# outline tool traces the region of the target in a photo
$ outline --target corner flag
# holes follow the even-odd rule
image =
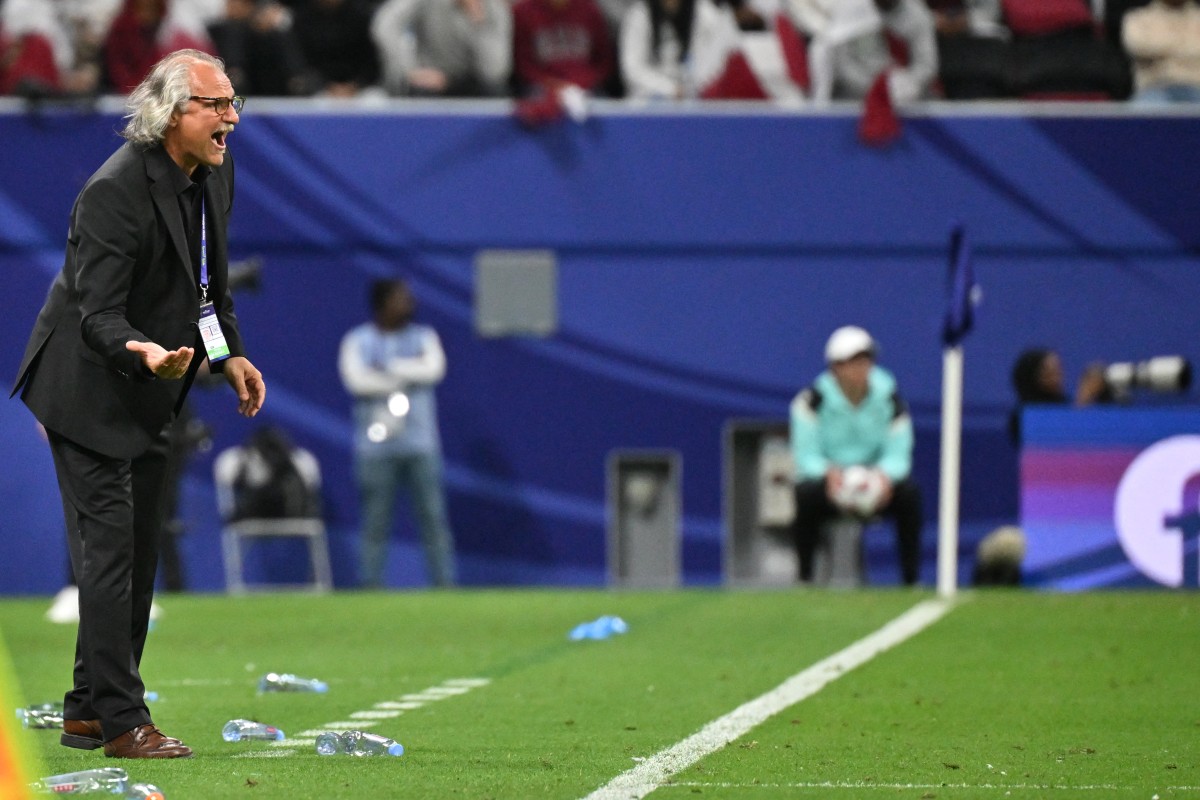
[[[953,597],[957,587],[957,574],[963,387],[963,354],[961,343],[974,324],[974,308],[982,293],[975,282],[971,254],[963,223],[957,223],[951,231],[946,313],[942,333],[943,345],[943,377],[938,529],[938,594],[943,597]]]
[[[947,306],[943,329],[943,342],[948,347],[958,346],[972,328],[974,321],[974,309],[981,297],[981,289],[975,281],[972,259],[964,225],[959,223],[952,229],[950,245]]]

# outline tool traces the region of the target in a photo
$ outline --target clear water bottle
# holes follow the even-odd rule
[[[271,672],[264,675],[260,680],[258,689],[259,693],[270,692],[307,692],[324,693],[328,691],[328,686],[325,682],[315,679],[301,678],[292,674]]]
[[[95,793],[123,795],[128,789],[128,774],[123,768],[107,767],[46,777],[31,784],[31,788],[37,792],[61,795]]]
[[[124,796],[126,800],[166,800],[162,791],[152,784],[140,783],[131,786],[127,789]]]
[[[620,617],[609,615],[599,617],[595,620],[577,625],[569,634],[569,640],[601,640],[609,638],[615,634],[624,634],[628,629],[628,624]]]
[[[246,740],[258,740],[279,741],[285,738],[283,731],[273,726],[255,721],[243,719],[233,719],[224,725],[222,731],[222,738],[227,742],[236,742]]]
[[[24,728],[44,729],[49,728],[61,728],[63,724],[63,709],[61,704],[47,703],[43,704],[16,709],[16,716]]]
[[[317,735],[316,744],[316,752],[321,755],[330,755],[341,754],[357,756],[366,756],[380,755],[401,756],[405,750],[402,745],[391,739],[378,734],[369,733],[357,730],[351,730],[340,733],[328,732]]]

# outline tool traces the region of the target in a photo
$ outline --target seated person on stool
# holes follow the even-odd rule
[[[848,325],[833,332],[826,345],[825,356],[829,368],[792,401],[790,413],[790,439],[796,466],[796,512],[794,530],[799,560],[799,580],[806,582],[813,580],[814,556],[824,524],[836,517],[851,514],[867,519],[878,514],[895,519],[902,580],[906,586],[918,582],[922,512],[920,492],[910,477],[913,443],[912,421],[892,374],[875,363],[878,347],[864,329]],[[859,473],[865,480],[846,481],[847,473]]]

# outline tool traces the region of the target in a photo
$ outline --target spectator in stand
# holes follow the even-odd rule
[[[0,5],[0,94],[20,94],[33,97],[49,95],[91,95],[99,92],[101,81],[100,47],[120,0],[93,0],[71,3],[49,3],[44,0],[8,0]]]
[[[514,79],[520,95],[534,95],[573,86],[592,94],[602,93],[604,84],[614,67],[614,54],[607,23],[594,0],[518,0],[513,9],[513,57]]]
[[[715,0],[722,9],[728,9],[738,32],[734,48],[728,50],[724,72],[702,89],[700,95],[706,99],[772,100],[779,103],[795,105],[801,103],[811,90],[804,32],[811,31],[808,18],[814,8],[819,11],[824,0]]]
[[[195,49],[212,55],[215,50],[194,7],[184,2],[165,0],[125,0],[122,9],[113,21],[104,43],[104,59],[109,87],[119,93],[126,94],[140,83],[154,65],[169,53],[183,49]]]
[[[1133,60],[1134,75],[1136,90],[1131,100],[1136,103],[1157,104],[1180,102],[1200,102],[1200,5],[1194,0],[1154,0],[1148,6],[1130,11],[1123,17],[1122,39],[1125,50]]]
[[[382,57],[385,88],[392,94],[457,97],[505,95],[511,70],[512,14],[508,0],[386,0],[375,13],[370,31]]]
[[[949,99],[980,99],[1006,96],[1009,91],[1007,51],[1008,30],[1001,22],[1001,0],[925,0],[932,12],[936,31],[939,61],[939,76],[944,95]]]
[[[27,96],[36,96],[59,93],[63,87],[62,74],[72,60],[70,42],[51,5],[35,0],[9,0],[0,9],[0,94],[19,94]]]
[[[372,7],[363,0],[308,0],[295,11],[294,28],[305,62],[315,73],[318,93],[333,97],[351,97],[378,84],[380,77],[379,57],[371,33]]]
[[[289,12],[273,0],[227,0],[225,17],[208,25],[208,33],[225,65],[230,81],[248,95],[271,96],[304,95],[310,91],[300,47],[291,29]]]
[[[914,437],[911,418],[891,373],[875,363],[878,347],[868,332],[854,325],[836,329],[826,343],[825,358],[829,368],[793,400],[790,411],[792,449],[796,468],[796,512],[794,528],[799,559],[799,576],[802,581],[813,580],[814,558],[822,527],[828,520],[851,513],[866,517],[879,513],[895,518],[902,583],[912,586],[919,578],[922,507],[918,486],[910,477]],[[848,495],[850,467],[864,468],[874,487],[873,498]],[[872,507],[864,508],[866,498]]]
[[[809,49],[814,101],[821,103],[834,99],[864,99],[878,81],[885,81],[890,101],[897,106],[928,96],[938,71],[938,58],[933,15],[922,0],[843,0],[832,5],[828,22],[813,40]]]
[[[1013,443],[1019,446],[1021,441],[1021,412],[1026,405],[1066,405],[1071,402],[1066,393],[1063,365],[1059,354],[1053,350],[1041,347],[1032,347],[1022,352],[1013,366],[1011,377],[1012,385],[1017,397],[1017,403],[1009,416],[1009,432]],[[1074,401],[1074,406],[1080,408],[1099,403],[1111,403],[1114,398],[1105,378],[1103,363],[1093,363],[1086,368],[1077,386]]]
[[[671,100],[695,97],[722,72],[729,54],[738,47],[738,29],[733,16],[727,8],[719,6],[711,0],[638,0],[627,12],[620,29],[620,64],[628,98]]]

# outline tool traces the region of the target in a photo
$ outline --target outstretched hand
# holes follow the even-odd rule
[[[184,347],[169,351],[154,342],[127,341],[126,346],[127,350],[138,353],[144,365],[157,377],[161,379],[179,379],[185,375],[194,355],[194,349],[190,347]]]
[[[247,359],[241,356],[235,356],[228,359],[224,365],[223,372],[228,382],[238,396],[239,403],[238,412],[247,417],[254,417],[262,407],[265,400],[266,389],[261,372]]]

